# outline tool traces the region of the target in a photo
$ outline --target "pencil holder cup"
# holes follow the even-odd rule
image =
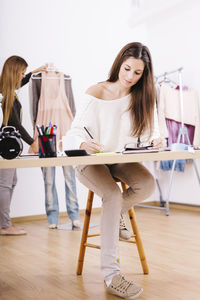
[[[56,151],[56,135],[51,134],[49,135],[44,135],[38,136],[39,148],[39,156],[40,158],[55,157],[57,156]]]

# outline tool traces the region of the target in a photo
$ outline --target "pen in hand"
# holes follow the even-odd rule
[[[85,126],[84,125],[84,129],[90,137],[92,140],[93,138],[93,137]]]
[[[103,146],[99,144],[99,143],[95,141],[93,137],[85,126],[83,127],[84,129],[87,133],[91,139],[93,141],[88,142],[87,145],[87,149],[84,149],[89,153],[94,153],[101,152],[103,150]]]

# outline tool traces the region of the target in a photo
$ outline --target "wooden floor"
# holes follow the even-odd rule
[[[100,259],[99,250],[93,249],[87,249],[83,272],[83,276],[76,276],[76,268],[81,232],[74,232],[67,230],[48,230],[46,221],[35,221],[22,224],[28,232],[28,236],[14,237],[0,236],[0,300],[7,300],[75,300],[79,299],[94,300],[103,300],[120,299],[106,294],[101,274],[99,261]],[[143,300],[200,300],[200,212],[195,212],[171,209],[169,218],[165,216],[163,211],[137,207],[136,215],[144,246],[150,271],[149,275],[143,275],[135,245],[120,242],[120,258],[121,270],[126,276],[144,287],[144,291],[138,299]],[[91,223],[99,224],[99,214],[94,214]],[[61,219],[60,223],[67,221]],[[98,230],[94,227],[93,232]]]

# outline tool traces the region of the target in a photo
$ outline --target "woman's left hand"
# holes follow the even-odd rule
[[[29,151],[28,149],[28,153],[33,153],[35,154],[39,153],[38,144],[36,141],[36,139],[30,146]]]
[[[47,72],[47,65],[44,65],[38,68],[33,71],[31,71],[32,74],[42,72]]]
[[[156,140],[155,138],[152,142],[153,149],[154,148],[162,148],[166,147],[166,139],[162,138],[157,138]]]

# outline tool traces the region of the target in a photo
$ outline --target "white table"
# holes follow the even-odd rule
[[[196,150],[193,154],[187,151],[179,151],[175,152],[169,151],[142,153],[127,154],[107,155],[100,156],[96,155],[87,156],[71,157],[63,156],[59,157],[47,158],[40,158],[36,156],[32,157],[31,156],[23,157],[19,157],[15,159],[11,160],[0,159],[0,169],[19,168],[46,167],[57,166],[62,166],[85,165],[105,164],[126,163],[134,162],[155,161],[168,160],[189,159],[195,159],[200,158],[200,150]],[[167,215],[169,215],[169,201],[172,182],[173,176],[173,171],[171,171],[168,193],[166,200],[166,207],[159,207],[159,209],[165,209]],[[196,166],[197,177],[198,175],[198,171]],[[198,178],[200,183],[199,176]]]
[[[170,151],[166,151],[150,153],[139,153],[129,154],[107,155],[99,156],[93,155],[89,156],[69,157],[65,156],[49,158],[40,158],[36,156],[19,157],[11,160],[7,160],[0,158],[0,169],[19,168],[46,167],[57,166],[87,165],[102,164],[127,163],[132,162],[155,161],[167,160],[188,159],[195,159],[200,158],[200,150],[196,150],[194,154],[187,151],[180,151],[174,152]]]

